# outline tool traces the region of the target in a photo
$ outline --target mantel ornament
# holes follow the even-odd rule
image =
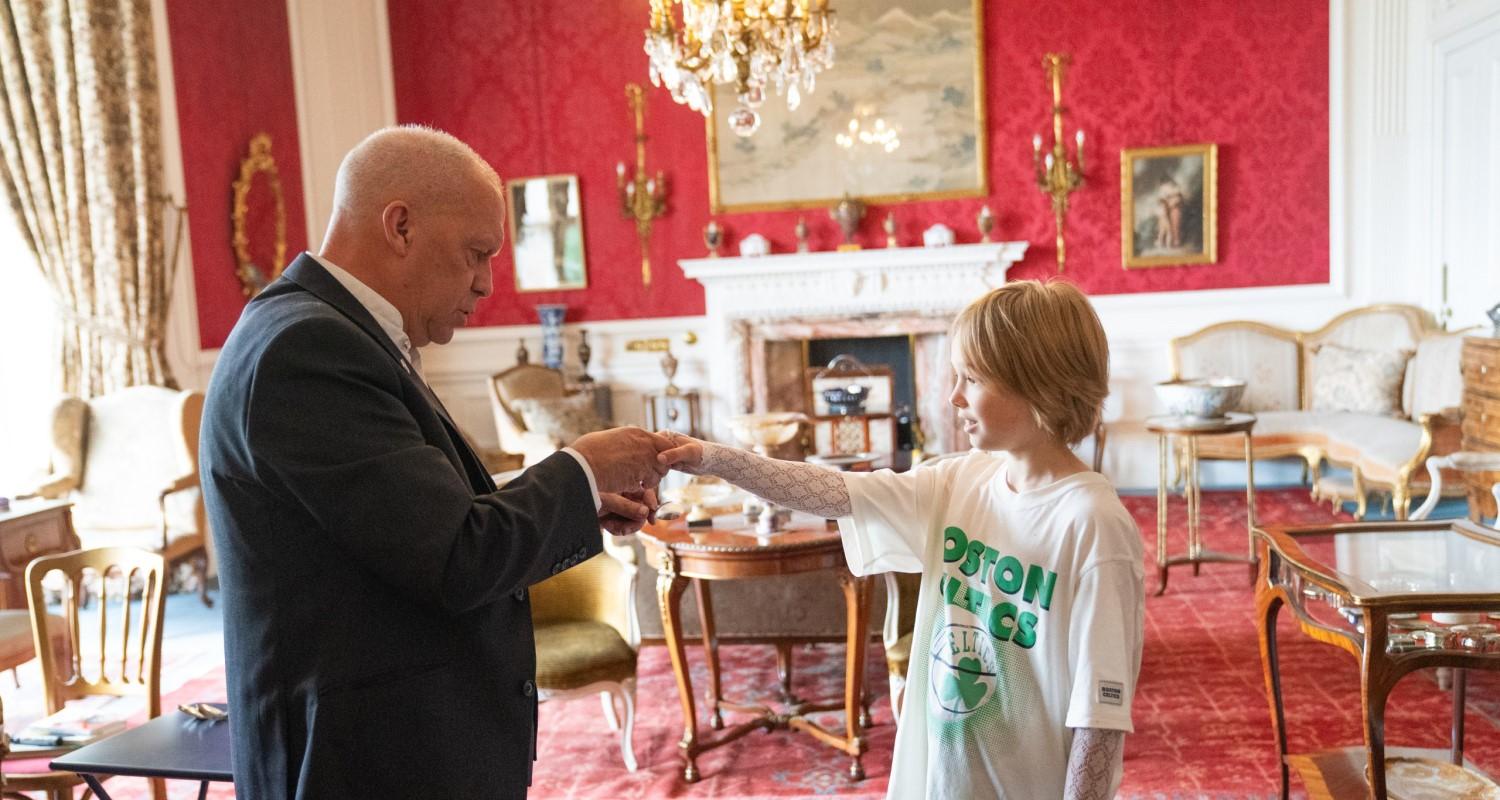
[[[854,241],[854,237],[865,214],[865,205],[859,199],[853,198],[846,192],[836,206],[829,211],[829,216],[838,223],[843,235],[843,242],[838,246],[838,250],[844,251],[861,249],[860,245]]]
[[[280,274],[286,263],[286,215],[283,193],[272,151],[272,141],[269,134],[262,132],[251,138],[249,153],[241,162],[238,178],[233,182],[232,223],[232,245],[236,261],[236,273],[246,297],[253,298]],[[263,227],[268,209],[264,197],[268,189],[274,233],[266,231]],[[272,236],[270,253],[265,250],[267,235]],[[251,192],[258,185],[264,187],[261,191]],[[255,202],[255,214],[251,212],[251,201]],[[264,181],[257,184],[257,176],[264,176]],[[258,264],[255,255],[263,256]],[[262,223],[253,227],[251,222]]]

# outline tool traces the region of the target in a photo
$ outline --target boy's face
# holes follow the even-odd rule
[[[957,409],[957,415],[973,447],[988,451],[1023,452],[1042,443],[1047,435],[1038,425],[1029,404],[1017,394],[1002,386],[985,382],[973,372],[956,352],[953,361],[956,378],[949,402]]]

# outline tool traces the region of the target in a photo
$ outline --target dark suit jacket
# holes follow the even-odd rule
[[[201,478],[219,560],[237,797],[249,800],[296,798],[523,798],[535,753],[535,646],[526,587],[599,552],[603,546],[586,474],[569,454],[554,454],[499,491],[446,413],[362,306],[316,261],[305,253],[247,307],[220,354],[209,388],[201,436]]]

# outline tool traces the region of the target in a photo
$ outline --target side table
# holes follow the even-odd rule
[[[37,556],[79,549],[81,545],[71,522],[71,503],[64,500],[25,500],[15,502],[9,512],[0,512],[0,582],[4,582],[0,594],[0,609],[28,609],[24,580],[26,566]]]
[[[1157,562],[1159,585],[1156,595],[1160,596],[1167,588],[1169,568],[1181,564],[1192,564],[1195,575],[1199,574],[1200,564],[1208,562],[1249,563],[1252,583],[1255,577],[1255,554],[1253,538],[1256,521],[1254,486],[1254,462],[1251,432],[1256,422],[1255,414],[1231,412],[1218,419],[1169,416],[1147,417],[1146,429],[1158,435],[1159,455],[1159,478],[1157,498]],[[1247,557],[1212,551],[1203,547],[1200,528],[1201,489],[1199,482],[1198,436],[1242,433],[1244,437],[1244,455],[1246,467],[1247,527]],[[1169,556],[1167,547],[1169,478],[1168,469],[1169,437],[1175,435],[1185,439],[1185,460],[1181,466],[1184,482],[1184,494],[1187,504],[1187,551],[1185,555]]]
[[[638,534],[648,557],[659,569],[657,588],[666,640],[682,705],[684,732],[679,744],[685,782],[695,782],[699,777],[695,756],[758,730],[790,729],[800,731],[852,757],[847,771],[853,780],[864,778],[861,758],[867,747],[862,731],[868,714],[864,692],[864,659],[868,634],[869,579],[852,575],[847,568],[839,532],[827,528],[826,520],[798,514],[788,528],[770,537],[757,538],[752,528],[731,528],[731,518],[720,517],[712,529],[689,529],[682,520],[652,523]],[[795,574],[807,572],[835,573],[845,595],[848,624],[844,697],[840,700],[802,701],[790,695],[789,664],[781,665],[782,693],[789,707],[779,710],[763,705],[728,701],[721,696],[718,654],[708,582]],[[723,728],[722,710],[753,714],[750,720],[734,725],[713,739],[699,739],[693,689],[682,631],[680,610],[681,598],[691,580],[698,601],[703,643],[708,666],[709,688],[705,695],[713,729]],[[842,708],[846,714],[845,731],[829,731],[812,720],[810,715]]]

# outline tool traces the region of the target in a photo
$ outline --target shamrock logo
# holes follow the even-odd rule
[[[991,638],[987,632],[972,625],[951,624],[942,629],[934,638],[930,653],[931,663],[931,690],[936,696],[937,704],[951,714],[966,715],[975,711],[985,704],[996,689],[998,668]]]
[[[946,675],[941,694],[944,705],[948,706],[961,704],[965,711],[974,709],[987,693],[987,687],[979,681],[978,675],[982,667],[977,658],[965,657],[959,660],[954,670]]]

